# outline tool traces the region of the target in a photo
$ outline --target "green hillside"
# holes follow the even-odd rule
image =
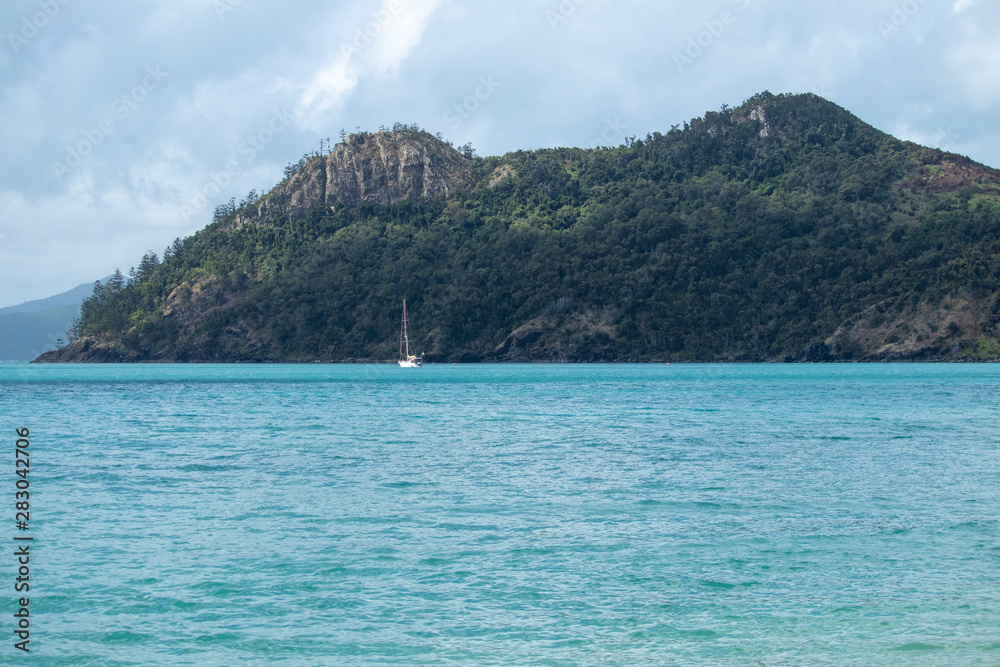
[[[148,256],[132,278],[100,289],[84,305],[72,345],[42,356],[43,361],[253,361],[390,360],[396,356],[401,301],[406,297],[418,349],[433,360],[694,361],[981,359],[1000,357],[1000,264],[1000,173],[964,158],[893,139],[819,96],[764,94],[677,127],[608,149],[550,149],[478,159],[408,125],[389,132],[352,135],[330,153],[289,166],[286,179],[267,195],[218,209],[215,223],[173,246],[163,259]]]

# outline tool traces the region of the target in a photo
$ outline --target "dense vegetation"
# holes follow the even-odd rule
[[[389,205],[362,204],[333,211],[323,206],[289,215],[273,206],[256,219],[257,194],[221,212],[212,226],[170,247],[162,259],[148,254],[129,279],[120,275],[89,298],[73,333],[75,343],[48,358],[112,360],[304,360],[390,359],[395,356],[400,303],[406,297],[419,347],[436,359],[698,360],[851,359],[871,353],[855,340],[830,338],[844,322],[873,306],[890,319],[964,302],[974,324],[953,322],[915,356],[995,356],[1000,286],[1000,180],[995,172],[953,155],[895,140],[817,96],[774,96],[764,93],[748,102],[614,148],[525,151],[471,160],[471,187],[434,201],[406,200]],[[508,345],[510,332],[533,321],[537,332],[520,347]]]

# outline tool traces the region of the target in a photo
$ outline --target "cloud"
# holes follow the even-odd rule
[[[318,128],[329,121],[329,112],[341,106],[363,78],[370,76],[384,77],[393,74],[419,44],[431,16],[440,4],[441,0],[383,0],[381,7],[365,17],[356,20],[353,30],[348,31],[338,48],[328,56],[326,64],[314,74],[305,86],[300,98],[297,111],[299,117],[309,128]]]
[[[1000,70],[1000,45],[992,38],[981,39],[972,39],[954,48],[951,52],[948,59],[957,81],[964,89],[964,100],[981,108],[995,107],[1000,101],[1000,82],[995,73]]]
[[[76,179],[72,187],[62,194],[35,201],[21,193],[5,190],[0,192],[0,207],[7,220],[32,220],[44,217],[48,233],[34,225],[3,225],[0,261],[4,266],[8,305],[57,293],[108,274],[118,266],[125,272],[138,261],[137,248],[153,249],[159,253],[168,244],[164,242],[174,230],[174,213],[172,205],[153,204],[127,186],[95,192],[92,182],[82,177]],[[144,224],[136,230],[135,219],[142,219]]]
[[[961,138],[951,126],[941,127],[930,131],[921,127],[915,127],[906,122],[902,122],[895,126],[891,132],[896,138],[947,151],[955,151]]]
[[[342,104],[357,85],[360,75],[357,66],[352,64],[350,52],[345,51],[333,57],[332,61],[314,75],[302,94],[296,114],[308,125],[313,126],[332,109]]]

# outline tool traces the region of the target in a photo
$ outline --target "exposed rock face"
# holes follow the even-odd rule
[[[749,116],[750,119],[760,122],[761,126],[760,135],[762,138],[770,136],[773,133],[773,129],[768,119],[765,110],[761,106],[751,112]]]
[[[278,205],[285,212],[298,212],[325,205],[332,210],[354,206],[363,201],[385,205],[408,199],[432,200],[438,197],[448,197],[454,190],[471,186],[470,160],[447,144],[425,133],[401,131],[350,135],[327,156],[310,160],[300,171],[262,200],[258,212],[263,213]]]
[[[517,171],[507,164],[504,164],[496,169],[489,179],[488,186],[490,188],[494,188],[507,178],[517,178]]]
[[[766,108],[762,105],[752,110],[748,116],[744,117],[735,117],[735,120],[740,123],[744,122],[757,121],[760,125],[760,130],[759,137],[764,138],[775,136],[781,139],[787,139],[786,133],[780,129],[776,129],[767,114]]]
[[[978,357],[986,323],[985,304],[972,302],[965,299],[946,298],[934,305],[925,301],[914,304],[904,298],[893,298],[872,306],[846,321],[822,345],[833,359],[852,361],[889,361],[948,358],[955,359],[974,359]]]
[[[126,361],[136,361],[125,356],[120,349],[112,345],[103,344],[90,340],[84,340],[56,350],[47,352],[37,358],[34,363],[118,363]]]
[[[558,314],[558,306],[554,313],[535,318],[513,330],[489,357],[495,361],[525,361],[544,360],[571,361],[594,361],[607,358],[614,347],[617,331],[613,324],[614,315],[609,309],[562,315]]]
[[[982,194],[994,195],[1000,191],[1000,173],[993,169],[980,165],[965,157],[946,153],[936,149],[925,149],[925,163],[914,176],[904,187],[915,187],[934,192],[952,192],[971,185],[978,187]]]

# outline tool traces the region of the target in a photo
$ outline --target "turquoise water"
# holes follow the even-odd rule
[[[603,365],[427,366],[417,371],[387,366],[37,366],[0,364],[0,399],[9,460],[0,495],[13,500],[14,427],[31,428],[32,656],[13,650],[14,559],[0,562],[0,661],[28,658],[33,664],[330,665],[1000,665],[1000,365]],[[15,533],[11,508],[0,535],[8,544]]]

